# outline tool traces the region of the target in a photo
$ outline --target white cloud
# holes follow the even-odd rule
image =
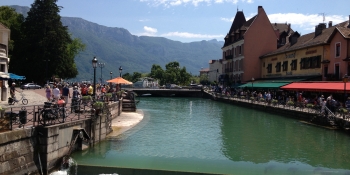
[[[140,19],[139,22],[144,22],[151,21],[149,19]]]
[[[292,13],[288,13],[282,14],[284,13],[280,13],[276,14],[272,14],[268,15],[269,18],[271,23],[275,23],[273,22],[280,23],[290,23],[293,30],[295,27],[296,28],[303,31],[313,32],[311,31],[315,29],[313,28],[320,23],[324,23],[323,22],[328,24],[329,21],[332,21],[333,25],[343,22],[347,20],[347,17],[345,16],[333,15],[325,16],[325,21],[323,21],[323,16],[320,14],[306,14]],[[301,34],[305,34],[307,33],[303,33]]]
[[[137,35],[144,36],[156,36],[156,33],[159,31],[155,28],[149,27],[148,26],[144,26],[144,28],[143,26],[144,32]]]
[[[240,1],[238,0],[140,0],[140,2],[144,2],[151,6],[163,6],[167,7],[184,5],[191,4],[194,6],[197,6],[201,4],[211,5],[213,3],[231,3],[236,4]],[[239,0],[242,1],[244,3],[252,3],[255,1],[251,0]]]
[[[271,23],[290,23],[293,30],[295,31],[302,32],[302,35],[305,34],[312,32],[314,30],[315,26],[319,24],[319,23],[323,23],[323,17],[321,14],[311,14],[291,13],[278,13],[274,14],[269,14],[268,17]],[[324,23],[329,23],[327,22],[332,21],[333,25],[338,24],[347,20],[348,20],[348,16],[332,15],[327,15],[329,16],[325,16],[325,20]],[[229,18],[225,18],[223,17],[219,20],[232,23],[234,18],[235,17]],[[247,20],[256,15],[257,14],[249,14],[249,16],[245,16]]]
[[[167,32],[169,33],[162,34],[159,36],[166,37],[172,37],[189,38],[198,38],[207,39],[222,38],[225,36],[223,35],[213,35],[201,34],[197,34],[185,32]]]

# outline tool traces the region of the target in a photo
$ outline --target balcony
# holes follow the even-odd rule
[[[233,59],[233,55],[228,55],[230,56],[225,56],[225,58],[226,60]]]

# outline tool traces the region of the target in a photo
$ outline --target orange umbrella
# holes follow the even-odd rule
[[[121,77],[119,77],[106,81],[110,83],[121,84],[132,84],[132,82],[126,80]]]

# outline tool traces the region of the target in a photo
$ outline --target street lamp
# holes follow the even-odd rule
[[[101,69],[101,79],[100,77],[101,85],[103,81],[102,74],[102,69],[105,65],[105,63],[98,63],[98,65]]]
[[[343,78],[344,86],[344,105],[345,107],[346,97],[346,84],[348,81],[348,76],[346,73]]]
[[[120,73],[120,77],[123,77],[121,76],[122,74],[122,69],[123,71],[122,66],[120,66],[119,71]]]
[[[251,80],[252,86],[252,93],[253,91],[253,84],[255,79],[254,78],[253,76]]]
[[[111,70],[110,75],[110,79],[112,79],[112,74],[113,74]]]
[[[92,61],[92,65],[94,70],[94,74],[93,89],[93,97],[95,97],[96,91],[96,73],[97,63],[98,61],[96,57],[94,57]],[[94,99],[95,101],[95,98]]]

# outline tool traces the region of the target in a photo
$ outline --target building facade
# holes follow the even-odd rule
[[[289,79],[297,81],[300,80],[318,80],[339,81],[346,72],[348,66],[344,64],[343,59],[349,58],[348,50],[347,39],[342,36],[337,28],[345,25],[345,23],[341,23],[337,25],[333,26],[331,20],[328,24],[328,29],[325,23],[321,23],[315,27],[315,32],[307,34],[302,36],[297,32],[292,33],[287,39],[285,45],[270,53],[261,56],[261,78],[266,79],[272,79],[276,80],[281,79]]]
[[[247,21],[242,11],[237,11],[236,15],[229,31],[225,38],[225,43],[222,48],[223,54],[222,53],[223,67],[222,65],[223,74],[220,75],[220,79],[224,80],[223,84],[227,83],[233,85],[251,81],[253,77],[255,80],[261,76],[261,69],[262,71],[260,56],[276,50],[279,43],[279,37],[283,35],[289,35],[290,31],[292,31],[289,24],[271,24],[262,6],[258,6],[258,14]]]
[[[8,42],[10,39],[10,29],[7,28],[7,27],[0,23],[0,92],[1,98],[0,96],[1,101],[6,101],[8,97],[8,88],[9,90],[8,82],[9,77],[10,79],[8,72],[8,67],[10,59],[9,60],[8,53]]]
[[[219,82],[218,78],[222,73],[222,59],[218,60],[211,60],[209,61],[209,65],[208,80],[211,82]]]

